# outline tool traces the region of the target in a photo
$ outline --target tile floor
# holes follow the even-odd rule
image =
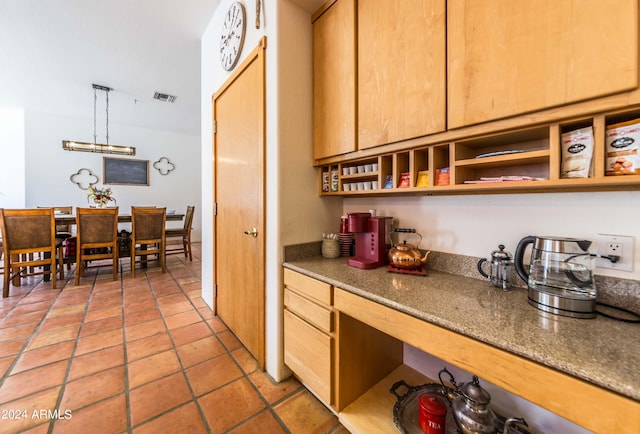
[[[277,384],[258,368],[255,360],[200,297],[201,284],[200,251],[197,243],[192,264],[178,254],[167,257],[168,273],[162,273],[156,266],[140,271],[133,279],[126,260],[119,281],[112,281],[110,266],[88,270],[80,285],[74,286],[74,271],[68,272],[56,291],[39,276],[25,279],[19,288],[10,287],[10,297],[0,300],[0,433],[190,433],[347,433],[335,417],[293,378]]]

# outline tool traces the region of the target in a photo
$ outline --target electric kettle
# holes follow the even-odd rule
[[[519,242],[514,255],[514,263],[516,272],[528,285],[528,299],[530,304],[544,311],[560,315],[578,318],[594,318],[596,314],[596,290],[593,274],[595,256],[589,252],[591,241],[572,238],[556,237],[527,236]],[[532,251],[528,269],[524,266],[523,259],[528,244],[532,244]]]

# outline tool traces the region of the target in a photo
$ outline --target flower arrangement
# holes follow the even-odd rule
[[[115,198],[113,197],[112,192],[110,188],[103,188],[101,189],[93,186],[87,187],[87,198],[88,202],[91,199],[96,205],[101,207],[106,206],[108,202],[113,201],[115,202]]]

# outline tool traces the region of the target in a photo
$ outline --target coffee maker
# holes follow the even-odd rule
[[[348,213],[348,231],[354,234],[355,246],[355,252],[354,256],[348,259],[348,265],[358,268],[367,269],[373,269],[385,265],[387,261],[386,245],[387,233],[387,225],[391,223],[392,217],[374,217],[369,213]]]

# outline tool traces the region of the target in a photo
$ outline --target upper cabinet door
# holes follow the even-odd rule
[[[527,1],[501,0],[448,0],[448,128],[455,128],[631,90],[638,87],[638,0],[531,0]]]
[[[446,126],[446,69],[445,0],[358,0],[358,147],[363,149],[443,131]]]
[[[337,0],[313,22],[313,159],[319,159],[355,151],[357,149],[356,136],[356,33],[355,0]]]

